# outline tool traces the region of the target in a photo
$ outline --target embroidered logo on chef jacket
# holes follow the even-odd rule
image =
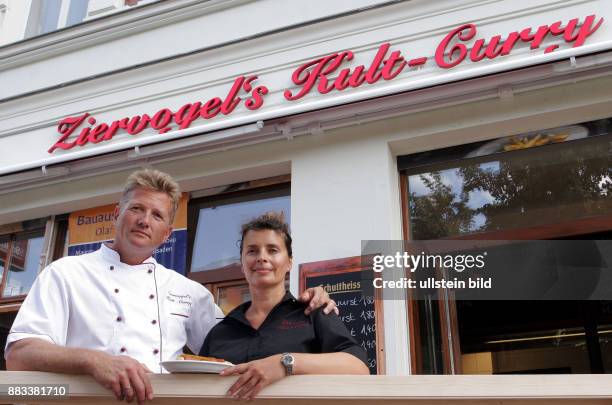
[[[193,304],[191,295],[187,294],[179,294],[169,291],[166,296],[166,306],[168,307],[168,311],[170,315],[182,317],[189,318],[191,314]]]

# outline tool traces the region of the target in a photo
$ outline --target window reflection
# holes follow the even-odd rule
[[[612,149],[609,137],[595,137],[587,142],[570,142],[550,148],[545,147],[519,153],[508,153],[493,155],[486,161],[466,159],[454,167],[410,175],[408,179],[410,218],[413,239],[435,239],[477,232],[488,232],[556,223],[566,220],[609,214],[612,210]]]
[[[20,238],[14,241],[12,245],[10,260],[10,269],[6,276],[6,284],[2,296],[3,298],[24,295],[29,291],[38,273],[41,251],[42,253],[43,235],[26,238]]]
[[[191,263],[191,272],[197,272],[230,267],[237,265],[240,261],[239,243],[240,237],[240,228],[243,223],[255,217],[268,211],[283,212],[288,223],[290,222],[290,196],[285,196],[276,197],[204,208],[200,208]]]
[[[238,285],[234,285],[230,286],[218,287],[217,294],[217,302],[222,311],[226,315],[237,306],[251,299],[249,289],[247,284],[242,284]]]
[[[431,240],[444,238],[473,237],[509,240],[521,235],[540,235],[518,231],[533,229],[548,230],[538,237],[595,240],[612,239],[612,232],[601,219],[612,216],[612,118],[497,139],[492,141],[421,153],[403,158],[407,178],[410,240]],[[454,369],[466,374],[555,373],[612,373],[612,318],[611,303],[603,301],[438,301],[413,301],[420,350],[417,354],[417,372],[436,374],[450,372],[449,364],[459,365]],[[458,357],[445,351],[458,349]]]
[[[216,302],[223,312],[226,315],[239,305],[243,303],[251,300],[251,297],[248,284],[244,282],[239,283],[223,284],[214,287],[216,290]],[[285,279],[285,289],[289,291],[289,280]]]

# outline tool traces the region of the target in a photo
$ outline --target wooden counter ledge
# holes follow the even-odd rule
[[[397,404],[401,403],[414,404],[510,404],[514,405],[523,404],[605,404],[612,405],[612,375],[511,375],[401,376],[327,376],[313,375],[288,377],[264,389],[255,403],[300,405],[304,404]],[[216,375],[198,374],[151,375],[155,398],[150,404],[186,405],[191,404],[205,404],[209,405],[237,403],[224,395],[236,377],[222,378]],[[0,403],[99,404],[119,404],[110,392],[98,385],[91,377],[37,372],[18,372],[2,371],[0,375],[0,384],[69,384],[69,399],[50,400],[40,398],[29,401],[9,399],[4,393],[0,398]]]

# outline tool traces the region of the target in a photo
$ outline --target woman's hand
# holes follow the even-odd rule
[[[241,375],[231,387],[228,391],[228,395],[236,399],[242,399],[251,400],[265,387],[281,379],[285,376],[285,369],[280,362],[281,354],[245,363],[224,369],[220,374],[222,376]]]

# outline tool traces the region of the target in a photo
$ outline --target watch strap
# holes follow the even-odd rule
[[[292,375],[293,373],[293,367],[295,360],[294,356],[289,353],[283,353],[281,357],[281,363],[284,367],[286,376]]]

